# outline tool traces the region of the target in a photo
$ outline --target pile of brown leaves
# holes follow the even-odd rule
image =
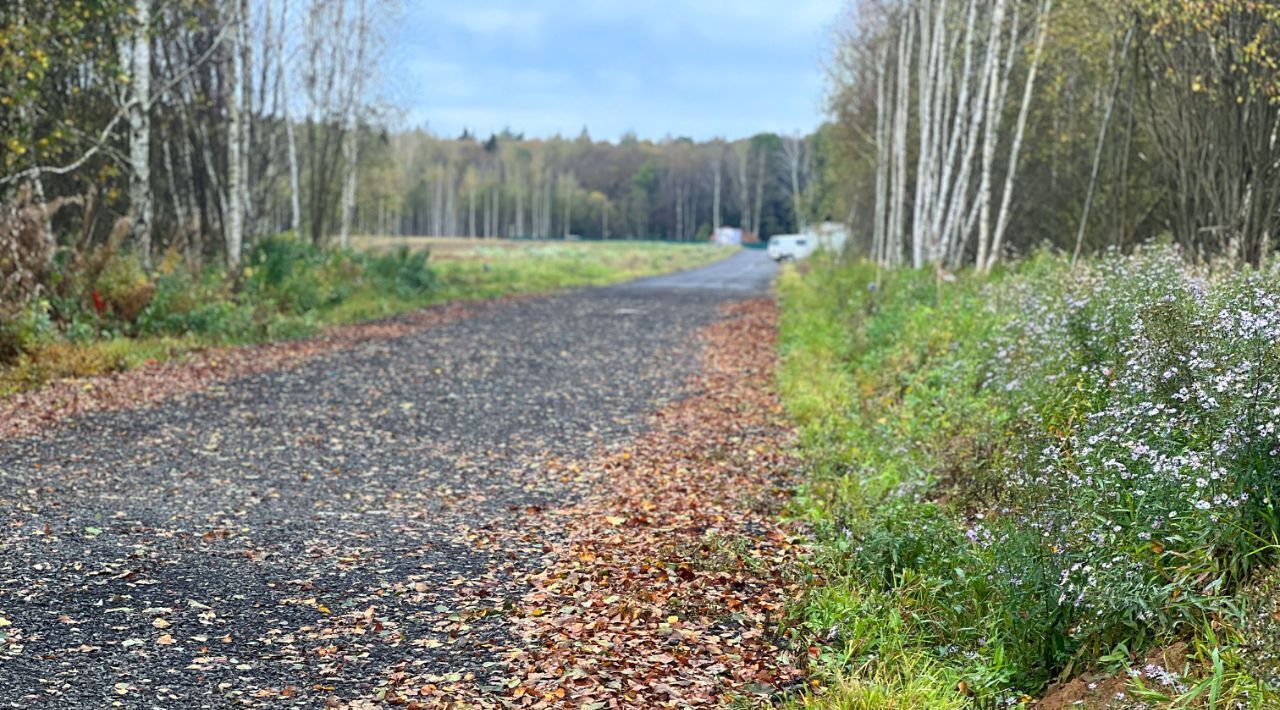
[[[0,400],[0,439],[29,435],[80,414],[152,405],[176,395],[203,390],[214,383],[292,366],[306,359],[373,340],[393,338],[466,317],[475,309],[476,304],[461,303],[429,308],[384,321],[333,327],[316,338],[237,347],[211,348],[195,352],[180,360],[148,363],[135,369],[96,377],[62,380],[36,390],[20,393]]]
[[[689,397],[659,413],[649,434],[587,466],[595,476],[594,492],[581,503],[543,518],[542,524],[556,529],[543,569],[528,578],[530,588],[516,611],[514,648],[504,655],[510,678],[501,691],[445,697],[404,684],[398,701],[412,706],[452,701],[506,706],[649,707],[721,704],[735,699],[765,701],[803,682],[803,662],[777,641],[783,606],[801,590],[794,574],[799,536],[779,521],[778,510],[788,493],[797,464],[786,452],[792,434],[772,387],[777,312],[771,300],[762,299],[729,306],[726,319],[705,331],[706,366]]]

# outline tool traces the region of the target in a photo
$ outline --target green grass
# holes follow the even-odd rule
[[[122,371],[151,360],[172,360],[199,349],[307,337],[327,327],[376,320],[441,303],[554,292],[577,287],[598,286],[705,265],[728,255],[730,250],[710,245],[643,242],[592,243],[478,242],[451,240],[428,260],[422,246],[435,247],[437,240],[411,240],[409,249],[385,242],[364,251],[322,250],[285,237],[265,240],[247,258],[241,285],[234,290],[219,269],[191,273],[171,257],[148,277],[128,255],[112,255],[96,273],[61,273],[57,295],[0,320],[0,351],[15,353],[0,369],[0,397],[40,387],[51,381]],[[95,308],[94,293],[102,305]]]
[[[1129,676],[1127,695],[1174,707],[1266,706],[1275,702],[1278,665],[1255,652],[1265,634],[1248,622],[1276,607],[1275,576],[1279,434],[1267,424],[1280,411],[1279,278],[1263,275],[1192,272],[1164,250],[1133,257],[1107,257],[1073,271],[1055,257],[1041,256],[985,279],[966,274],[943,283],[930,273],[820,260],[783,275],[780,390],[801,431],[800,448],[810,475],[790,514],[810,524],[817,538],[812,592],[791,611],[807,642],[821,647],[816,674],[826,689],[805,702],[828,707],[957,707],[1024,704],[1054,682],[1089,672]],[[1147,652],[1181,640],[1192,642],[1188,668],[1167,669],[1177,680],[1167,686],[1143,676]]]
[[[501,246],[488,246],[482,241],[461,251],[456,246],[457,240],[452,240],[451,248],[432,262],[438,281],[438,289],[431,294],[431,302],[483,299],[513,295],[549,293],[571,288],[608,285],[639,278],[699,267],[724,258],[732,251],[715,245],[647,242],[500,242]],[[432,240],[423,240],[428,249]]]

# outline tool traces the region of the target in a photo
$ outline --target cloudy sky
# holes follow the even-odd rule
[[[812,129],[821,120],[822,74],[820,63],[842,0],[410,0],[391,47],[392,98],[407,110],[407,126],[425,126],[444,135],[459,134],[465,128],[484,135],[507,127],[531,135],[576,135],[586,125],[594,138],[615,140],[629,130],[652,140],[670,136],[738,138],[765,130],[783,132]]]

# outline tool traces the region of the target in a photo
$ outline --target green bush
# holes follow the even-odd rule
[[[258,302],[275,304],[282,313],[299,315],[336,305],[349,297],[360,274],[360,266],[352,253],[324,249],[288,235],[262,239],[250,252],[245,260],[243,295]]]
[[[47,302],[40,302],[26,308],[9,311],[0,308],[0,364],[8,364],[32,350],[42,341],[52,336],[55,330],[48,313],[49,307]]]
[[[347,301],[362,289],[381,295],[410,299],[427,295],[436,284],[426,250],[411,251],[406,248],[379,254],[369,254],[345,250],[321,248],[288,235],[261,240],[247,257],[243,293],[257,302],[275,304],[283,313],[298,315],[334,307]]]
[[[154,294],[146,309],[140,314],[137,324],[138,334],[144,336],[177,335],[192,335],[209,336],[216,340],[231,341],[248,336],[252,332],[253,316],[252,309],[236,301],[221,271],[209,268],[196,274],[185,268],[177,268],[168,273],[160,275],[155,282]]]
[[[405,298],[423,295],[433,288],[436,281],[435,276],[428,263],[429,255],[427,250],[410,251],[406,246],[393,251],[364,257],[365,267],[365,278],[370,286],[380,292],[389,292]]]

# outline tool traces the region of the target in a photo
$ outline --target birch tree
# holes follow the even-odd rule
[[[885,41],[878,53],[874,68],[875,88],[874,162],[875,166],[873,227],[871,245],[871,256],[879,264],[886,263],[886,247],[890,169],[890,135],[891,131],[888,95],[888,79],[887,75],[890,45]]]
[[[239,272],[244,235],[246,180],[244,169],[243,141],[245,132],[244,81],[245,68],[241,49],[245,40],[244,22],[245,18],[244,0],[230,0],[230,24],[233,30],[226,34],[227,52],[231,58],[230,85],[227,98],[228,116],[226,147],[227,173],[227,216],[225,222],[225,246],[227,267],[234,273]]]
[[[889,200],[889,223],[887,241],[886,265],[895,266],[901,262],[905,242],[906,208],[908,200],[907,189],[907,150],[910,90],[909,70],[915,30],[914,16],[908,13],[898,35],[897,62],[895,73],[896,83],[892,138],[891,173],[893,177]]]
[[[994,70],[999,58],[1007,0],[995,0],[987,49],[987,66],[993,69],[986,83],[985,127],[982,138],[982,157],[976,207],[979,220],[976,263],[985,265],[990,244],[990,219],[991,185],[998,134],[998,117],[1001,107],[1001,82]]]
[[[151,92],[151,0],[136,0],[134,7],[133,31],[129,41],[129,64],[131,68],[130,97],[128,112],[129,132],[129,197],[132,213],[132,230],[136,248],[147,270],[151,267],[153,209],[150,166],[151,129],[150,120]]]
[[[355,20],[355,36],[354,59],[347,67],[347,94],[345,98],[343,130],[343,160],[345,172],[341,202],[340,245],[344,248],[349,247],[352,222],[355,209],[358,166],[358,149],[357,114],[363,92],[368,33],[367,0],[357,0],[357,12]]]
[[[803,192],[804,184],[808,177],[807,170],[808,149],[804,137],[797,135],[790,135],[782,137],[780,145],[780,155],[786,175],[788,188],[791,199],[794,218],[794,225],[797,232],[803,232],[806,228],[803,204]]]
[[[739,228],[748,233],[752,233],[751,216],[751,198],[752,192],[749,177],[749,165],[752,147],[750,141],[742,141],[734,145],[734,153],[737,172],[737,199],[740,212]]]
[[[712,234],[718,233],[722,226],[721,207],[723,171],[724,167],[724,151],[718,140],[711,144],[709,162],[712,175],[713,190],[712,205]]]
[[[1048,32],[1053,4],[1052,0],[1041,0],[1038,12],[1037,31],[1033,53],[1031,58],[1011,147],[992,246],[988,255],[987,260],[978,264],[979,269],[986,272],[999,260],[1004,234],[1008,226],[1010,211],[1022,144],[1029,112],[1033,99],[1036,79],[1044,47],[1045,39]]]

